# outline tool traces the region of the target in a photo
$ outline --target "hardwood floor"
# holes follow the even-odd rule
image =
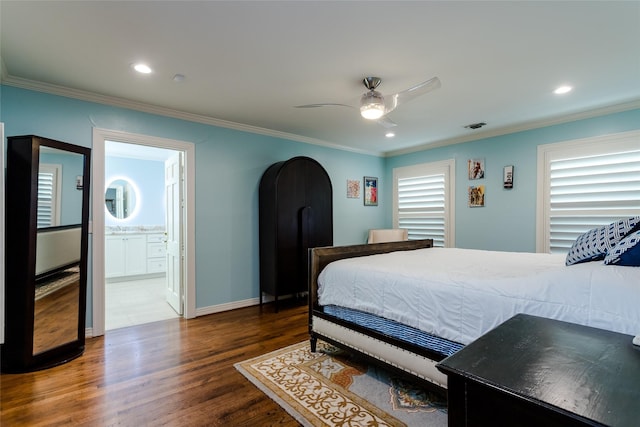
[[[299,426],[296,421],[232,367],[235,363],[308,339],[308,311],[306,305],[288,306],[281,302],[279,313],[275,313],[272,305],[250,307],[188,320],[174,319],[110,331],[103,337],[87,339],[85,354],[72,361],[44,371],[22,374],[3,374],[0,378],[0,426],[60,426],[78,425],[97,426],[145,426],[149,425],[202,426]]]

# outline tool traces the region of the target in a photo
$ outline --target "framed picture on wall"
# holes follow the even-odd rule
[[[368,177],[364,176],[364,206],[378,206],[378,177]]]
[[[468,186],[468,207],[485,207],[485,185],[480,185],[478,186]]]
[[[503,170],[503,181],[504,179],[503,187],[506,189],[513,189],[514,167],[511,165],[508,166],[505,166]]]
[[[472,180],[479,179],[484,179],[485,167],[484,159],[468,159],[468,179]]]
[[[360,181],[358,180],[349,180],[348,178],[347,183],[347,198],[352,198],[356,199],[360,197]]]

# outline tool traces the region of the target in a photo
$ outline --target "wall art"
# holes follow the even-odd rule
[[[505,166],[503,170],[503,185],[505,189],[512,189],[513,187],[514,170],[514,166],[512,165],[508,165],[510,166]]]
[[[358,180],[349,180],[348,178],[347,183],[347,198],[352,198],[356,199],[360,197],[360,181]]]
[[[378,206],[378,177],[368,177],[364,176],[364,206]]]
[[[468,159],[468,179],[472,180],[479,179],[483,179],[485,172],[485,164],[484,159]]]
[[[480,185],[478,186],[468,186],[468,207],[485,207],[485,185]]]

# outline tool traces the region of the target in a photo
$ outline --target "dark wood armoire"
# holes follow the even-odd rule
[[[264,293],[275,297],[275,308],[277,312],[279,297],[287,295],[299,295],[308,291],[308,249],[321,246],[329,246],[333,244],[332,199],[332,187],[330,179],[326,171],[316,160],[306,157],[295,157],[286,161],[278,162],[270,166],[264,173],[260,182],[259,195],[260,269],[260,301],[262,305]]]

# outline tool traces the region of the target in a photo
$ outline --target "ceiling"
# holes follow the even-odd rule
[[[250,1],[78,2],[0,1],[0,50],[3,83],[73,96],[301,141],[328,145],[376,155],[389,155],[511,132],[592,115],[640,107],[640,1],[497,2],[469,1],[331,1]],[[395,138],[386,138],[384,127],[361,118],[357,109],[341,107],[302,109],[293,106],[315,103],[356,104],[366,90],[361,81],[366,76],[382,77],[381,94],[396,93],[437,75],[443,86],[400,106],[388,115],[397,125]],[[144,60],[154,71],[146,76],[136,73],[130,64]],[[553,94],[553,90],[564,83],[575,88],[563,96]],[[484,121],[488,125],[474,131],[463,126]],[[184,76],[183,81],[174,81],[176,73]]]

